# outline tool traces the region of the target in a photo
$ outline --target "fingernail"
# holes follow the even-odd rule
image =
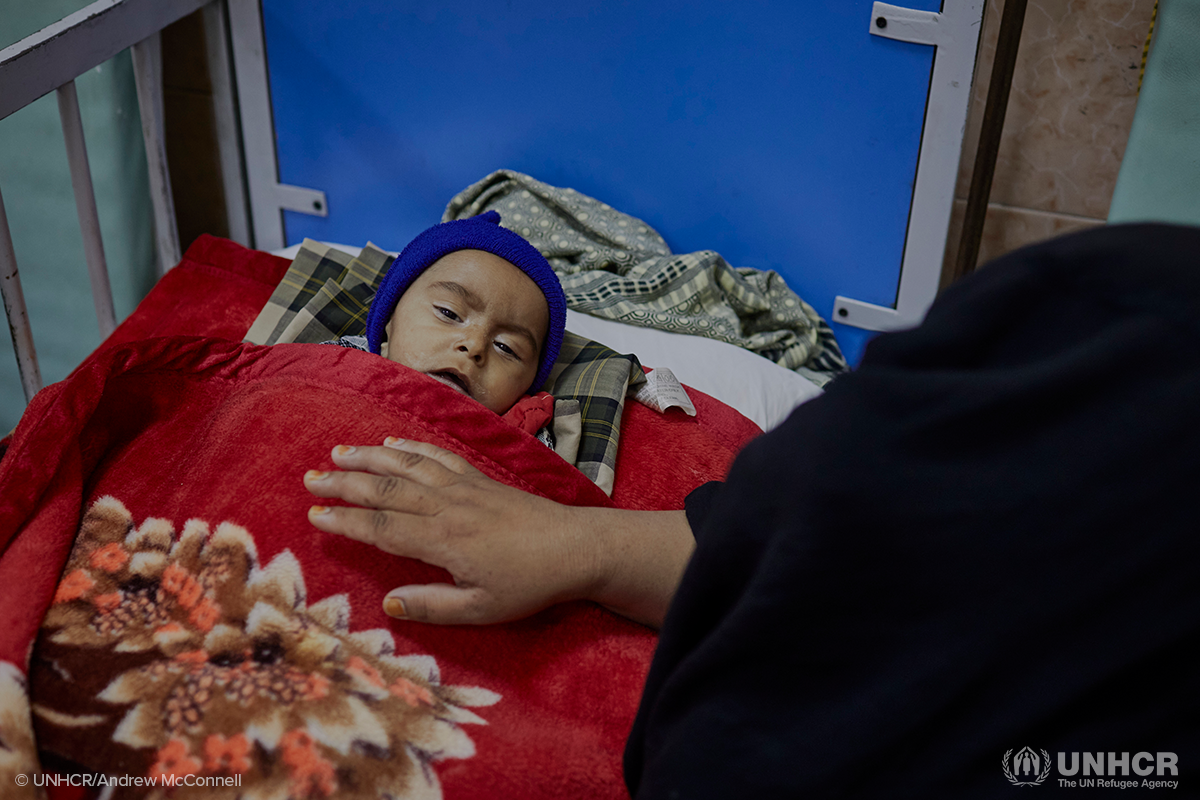
[[[384,446],[391,447],[399,450],[399,446],[404,443],[405,439],[394,437],[388,436],[384,441]]]
[[[395,618],[406,618],[407,615],[402,599],[394,597],[386,597],[383,605],[386,615]]]
[[[325,479],[329,474],[328,472],[315,470],[310,470],[305,473],[304,479],[306,482],[315,481],[319,481]]]
[[[335,455],[340,455],[344,456],[355,452],[356,447],[344,445],[340,445],[335,447],[333,451]]]
[[[319,505],[310,506],[309,513],[310,516],[317,516],[327,514],[331,510],[330,507]]]

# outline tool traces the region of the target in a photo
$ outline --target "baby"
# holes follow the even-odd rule
[[[526,394],[535,394],[547,380],[563,342],[567,304],[560,282],[545,258],[521,236],[499,226],[500,214],[490,211],[475,217],[443,223],[429,228],[409,243],[387,272],[368,310],[366,346],[377,355],[386,339],[388,359],[417,370],[474,399],[501,416]]]

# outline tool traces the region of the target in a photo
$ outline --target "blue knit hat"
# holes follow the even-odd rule
[[[488,211],[482,215],[438,224],[424,231],[411,241],[392,264],[372,300],[368,312],[366,333],[370,351],[379,355],[387,324],[400,298],[414,280],[436,261],[452,252],[470,249],[489,252],[513,264],[532,279],[545,296],[549,310],[549,324],[542,350],[539,369],[527,393],[532,394],[539,390],[547,380],[561,348],[566,322],[566,300],[560,281],[549,264],[539,251],[519,235],[500,226],[500,215],[495,211]]]

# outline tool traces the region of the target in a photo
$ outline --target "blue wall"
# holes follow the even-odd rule
[[[285,221],[289,244],[307,237],[397,249],[439,217],[451,196],[496,168],[512,168],[552,184],[572,187],[651,223],[677,253],[713,248],[735,265],[777,270],[828,320],[837,293],[885,305],[894,303],[933,50],[868,35],[871,2],[604,2],[585,0],[339,3],[314,0],[262,0],[282,181],[327,191],[330,215],[323,219],[288,212]],[[833,324],[850,359],[857,360],[868,333]],[[938,11],[939,0],[921,0],[908,6]]]

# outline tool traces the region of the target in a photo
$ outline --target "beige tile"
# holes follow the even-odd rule
[[[977,264],[981,265],[1021,247],[1066,234],[1101,226],[1104,220],[1006,206],[994,203],[989,205],[984,225]],[[956,259],[966,202],[960,199],[954,203],[949,234],[946,247],[944,276],[949,273]]]
[[[990,200],[1004,205],[1099,218],[1106,217],[1135,106],[1141,56],[1155,0],[1029,0]],[[964,198],[973,163],[1003,2],[992,0],[988,4],[980,46],[980,55],[957,195]]]
[[[1025,246],[1063,235],[1102,226],[1104,221],[1032,210],[991,205],[985,222],[978,263],[982,265],[1007,253]]]

